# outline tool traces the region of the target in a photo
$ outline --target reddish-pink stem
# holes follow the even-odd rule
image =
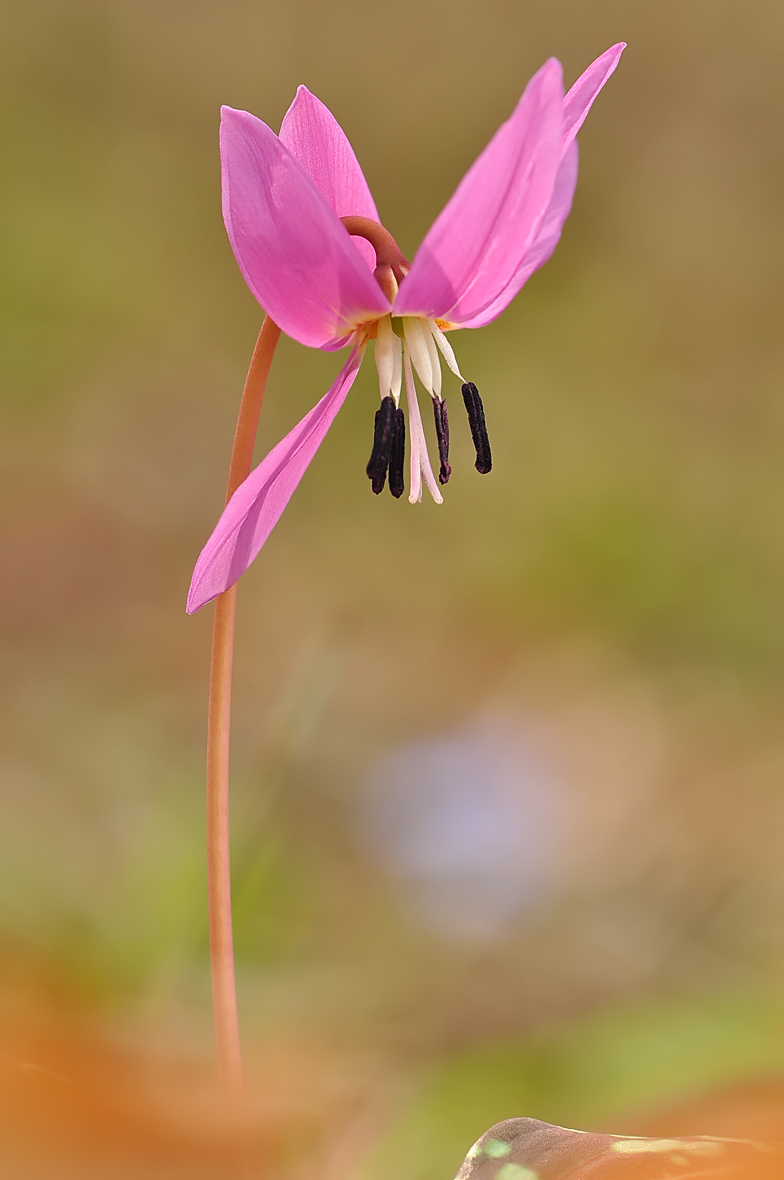
[[[211,655],[207,745],[207,853],[210,950],[214,1020],[220,1085],[225,1099],[230,1103],[240,1100],[243,1094],[242,1071],[234,966],[231,903],[229,823],[229,786],[231,689],[237,589],[236,584],[216,598]],[[250,473],[258,420],[267,379],[281,329],[266,316],[257,340],[243,391],[229,469],[227,501]]]

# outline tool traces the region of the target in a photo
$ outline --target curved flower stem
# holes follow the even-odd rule
[[[220,1084],[223,1096],[230,1104],[241,1100],[243,1091],[234,966],[231,905],[229,821],[229,780],[231,689],[237,588],[236,584],[217,597],[214,616],[210,674],[207,745],[207,853],[210,953],[214,1020]],[[281,328],[266,316],[257,340],[243,391],[229,469],[227,501],[250,473],[258,420],[266,383]]]

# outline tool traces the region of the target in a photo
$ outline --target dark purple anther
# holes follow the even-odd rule
[[[404,413],[402,409],[397,409],[395,417],[395,430],[389,464],[389,488],[392,495],[396,498],[400,498],[405,490],[404,475],[405,449],[405,437],[406,433]]]
[[[462,386],[463,399],[467,412],[473,441],[476,453],[475,467],[478,472],[482,474],[490,473],[492,466],[492,460],[482,401],[477,388],[471,381]]]
[[[366,469],[374,493],[379,495],[385,485],[396,429],[396,409],[394,400],[390,395],[382,399],[380,407],[375,415],[373,450]]]
[[[439,398],[433,398],[433,407],[440,462],[439,482],[442,486],[447,483],[451,474],[451,468],[448,460],[449,452],[449,425],[446,405],[444,400]]]

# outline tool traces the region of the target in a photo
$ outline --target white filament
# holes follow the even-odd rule
[[[375,343],[375,357],[379,380],[380,395],[382,399],[387,396],[393,396],[397,405],[399,405],[401,386],[402,352],[402,343],[393,331],[390,316],[385,316],[377,322],[377,331]]]
[[[402,362],[403,344],[399,337],[392,330],[393,344],[393,365],[392,372],[391,393],[395,400],[397,406],[399,406],[402,378]]]
[[[428,328],[426,321],[423,330],[423,335],[429,352],[431,364],[431,370],[433,379],[432,394],[434,398],[440,399],[442,384],[442,376],[439,355],[432,335]]]
[[[463,382],[465,381],[459,369],[454,352],[450,344],[445,335],[434,321],[428,319],[427,323],[432,335],[448,366],[455,375]]]

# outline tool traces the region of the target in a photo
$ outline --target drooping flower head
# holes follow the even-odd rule
[[[368,343],[373,340],[381,401],[375,417],[373,446],[367,472],[376,494],[387,485],[395,498],[405,491],[405,451],[408,444],[409,501],[421,501],[423,483],[438,504],[449,475],[449,423],[442,391],[441,357],[460,382],[480,474],[490,472],[492,461],[482,401],[475,384],[464,379],[446,333],[457,328],[478,328],[493,321],[555,249],[570,209],[577,178],[577,134],[596,96],[614,71],[625,45],[619,42],[597,59],[564,96],[561,63],[551,58],[530,81],[514,111],[469,170],[408,264],[379,218],[370,190],[346,136],[327,108],[301,85],[277,135],[252,114],[223,107],[221,127],[223,214],[233,251],[250,291],[283,332],[305,345],[327,350],[351,347],[348,361],[325,396],[267,456],[234,493],[196,565],[186,608],[190,614],[236,582],[268,537],[351,388]],[[431,465],[415,387],[414,372],[431,398],[439,461],[437,479]],[[400,402],[405,385],[408,426]]]

